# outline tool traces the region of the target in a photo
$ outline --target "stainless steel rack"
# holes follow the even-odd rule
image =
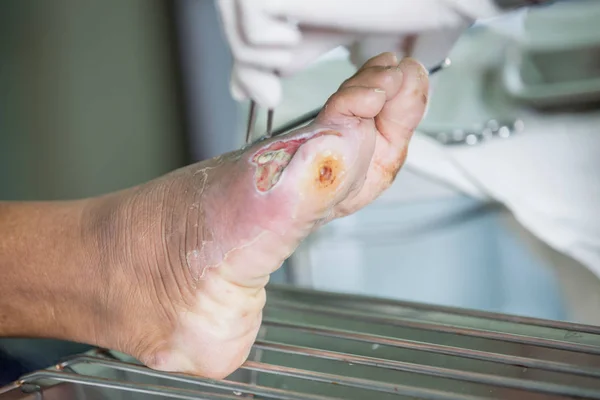
[[[243,398],[301,400],[368,399],[455,399],[464,400],[487,399],[600,399],[600,328],[596,327],[382,299],[321,292],[281,286],[270,286],[263,325],[249,359],[241,368],[225,380],[217,381],[150,370],[124,355],[100,349],[68,359],[53,367],[26,375],[13,384],[0,389],[0,400],[59,399],[238,399]]]

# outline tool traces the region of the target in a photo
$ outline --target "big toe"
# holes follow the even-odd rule
[[[388,101],[394,98],[400,89],[403,79],[403,70],[399,67],[397,57],[392,53],[383,53],[369,60],[351,77],[343,82],[337,91],[327,101],[324,108],[317,118],[317,123],[336,123],[351,118],[372,119],[378,116]]]
[[[397,68],[402,72],[403,78],[402,83],[392,97],[390,97],[375,119],[378,130],[383,137],[393,150],[405,147],[413,132],[417,127],[421,120],[425,112],[428,101],[429,83],[428,72],[420,63],[413,59],[409,58],[404,58]]]
[[[377,122],[383,113],[390,115],[389,104],[398,103],[398,93],[406,88],[403,77],[405,73],[412,74],[412,70],[407,70],[405,62],[399,65],[396,56],[391,53],[384,53],[371,59],[352,76],[341,85],[337,92],[332,95],[315,121],[309,126],[280,138],[273,139],[258,150],[253,159],[258,160],[259,175],[265,175],[257,185],[264,185],[264,190],[273,192],[272,196],[279,197],[294,196],[297,207],[292,215],[300,220],[327,219],[336,205],[359,192],[366,179],[380,133],[377,129]],[[283,168],[274,168],[272,159],[280,158],[287,159],[293,157]],[[265,155],[270,156],[268,167],[260,166],[261,159],[265,159]],[[275,155],[274,151],[285,153]]]

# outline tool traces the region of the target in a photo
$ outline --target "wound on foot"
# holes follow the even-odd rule
[[[320,136],[329,135],[333,135],[340,136],[340,133],[330,130],[326,130],[313,135],[274,142],[266,147],[261,149],[253,156],[252,161],[256,165],[255,180],[257,189],[261,192],[265,192],[271,189],[279,180],[283,171],[290,161],[300,146],[309,140]],[[330,167],[325,165],[320,167],[319,176],[325,181],[330,181],[332,170]]]

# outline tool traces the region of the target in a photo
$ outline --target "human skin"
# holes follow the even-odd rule
[[[126,190],[95,198],[64,202],[0,203],[0,336],[61,338],[121,351],[158,370],[189,373],[216,379],[226,377],[245,361],[259,329],[269,275],[278,268],[307,235],[329,221],[353,213],[377,198],[392,182],[404,162],[412,133],[424,114],[428,90],[428,74],[417,61],[406,59],[400,63],[392,53],[384,53],[368,61],[331,96],[316,121],[305,128],[172,172],[157,179]]]

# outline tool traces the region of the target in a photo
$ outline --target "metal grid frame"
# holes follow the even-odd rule
[[[69,358],[50,369],[28,374],[13,384],[0,389],[0,399],[8,392],[36,393],[37,398],[44,398],[44,391],[58,384],[81,385],[179,399],[226,399],[255,398],[295,400],[332,400],[345,398],[307,391],[303,392],[265,385],[257,381],[261,374],[359,390],[369,393],[368,399],[384,396],[441,400],[468,400],[498,398],[559,398],[600,399],[600,328],[591,326],[421,304],[331,293],[281,286],[269,286],[262,331],[254,346],[254,355],[240,368],[248,377],[244,383],[229,379],[218,381],[151,370],[135,362],[123,361],[109,351],[98,349],[90,353]],[[297,336],[306,335],[368,345],[399,349],[489,363],[499,369],[504,365],[561,375],[562,382],[528,379],[481,371],[474,371],[393,359],[381,355],[373,356],[265,339],[265,332],[274,329],[289,330]],[[298,357],[375,369],[389,373],[407,373],[494,388],[488,395],[454,392],[437,388],[414,385],[405,379],[386,381],[270,363],[262,357],[267,352],[284,354],[291,360]],[[493,343],[535,347],[541,356],[526,356],[454,345],[411,338],[381,335],[366,331],[298,320],[297,315],[308,318],[322,317],[325,321],[337,319],[345,323],[352,321],[374,326],[417,330],[426,334],[452,335],[470,341],[484,340]],[[76,372],[78,366],[92,365],[166,383],[160,385],[99,377]],[[578,384],[578,378],[586,379],[587,385]],[[546,352],[556,352],[554,356],[546,358]],[[567,362],[555,358],[564,354]],[[177,387],[184,383],[187,388]],[[464,322],[452,323],[456,319]]]

